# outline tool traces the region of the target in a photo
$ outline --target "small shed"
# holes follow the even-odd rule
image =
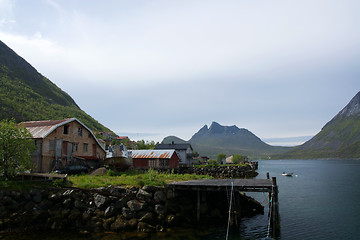
[[[146,168],[161,169],[174,168],[178,168],[180,159],[175,150],[173,149],[171,150],[132,150],[131,152],[131,156],[133,160],[133,167],[136,168]]]
[[[174,149],[179,157],[179,162],[180,166],[190,166],[197,163],[194,161],[193,157],[196,157],[197,155],[193,153],[193,149],[191,145],[192,144],[187,143],[179,144],[173,142],[169,144],[157,144],[154,149],[155,150],[170,150]]]

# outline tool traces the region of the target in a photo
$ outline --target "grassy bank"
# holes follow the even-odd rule
[[[109,170],[107,175],[99,175],[93,176],[87,175],[69,176],[68,178],[72,186],[86,189],[91,188],[105,187],[110,185],[117,186],[135,186],[140,187],[146,185],[154,185],[159,186],[164,185],[170,182],[177,181],[183,181],[201,179],[208,179],[213,177],[205,175],[183,174],[172,174],[171,172],[163,173],[159,173],[156,171],[151,169],[144,173],[137,171],[130,171],[119,173]]]
[[[138,171],[116,172],[109,170],[106,175],[74,175],[68,176],[68,182],[64,184],[61,180],[56,180],[53,182],[20,181],[0,180],[0,188],[19,190],[30,189],[34,187],[38,188],[55,187],[75,187],[87,189],[102,187],[106,187],[110,185],[117,186],[134,186],[141,187],[145,185],[150,185],[161,186],[174,181],[183,181],[201,179],[210,179],[213,177],[205,175],[183,174],[172,174],[171,172],[165,173],[159,173],[156,171],[151,169],[144,173]]]

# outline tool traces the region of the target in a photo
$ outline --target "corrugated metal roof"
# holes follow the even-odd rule
[[[71,119],[55,120],[35,121],[23,122],[19,125],[23,126],[28,129],[33,137],[34,138],[44,138],[58,127],[64,124],[72,121],[76,119],[74,118],[69,118]]]
[[[132,158],[139,158],[154,159],[158,159],[156,158],[163,159],[169,159],[173,156],[174,152],[176,154],[175,150],[173,149],[171,150],[132,150]]]
[[[56,120],[32,121],[24,122],[18,124],[26,128],[30,132],[34,139],[35,138],[44,138],[46,137],[53,131],[57,128],[73,121],[76,121],[91,133],[97,144],[105,151],[104,147],[101,145],[96,137],[90,129],[76,118],[68,118],[70,119]]]

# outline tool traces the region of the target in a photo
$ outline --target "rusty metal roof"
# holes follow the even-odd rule
[[[132,158],[138,158],[155,159],[169,159],[175,154],[177,155],[174,149],[170,150],[132,150]]]
[[[30,132],[34,139],[35,138],[44,138],[48,135],[58,127],[65,124],[75,120],[75,118],[69,118],[71,119],[55,120],[33,121],[23,122],[18,125],[20,125],[26,128]]]

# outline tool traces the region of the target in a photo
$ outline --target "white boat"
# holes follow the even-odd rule
[[[282,175],[285,176],[292,176],[293,174],[294,173],[289,173],[283,172]]]

